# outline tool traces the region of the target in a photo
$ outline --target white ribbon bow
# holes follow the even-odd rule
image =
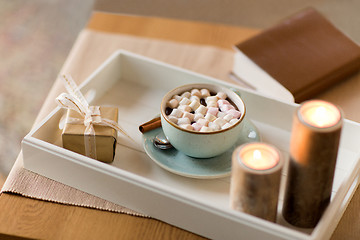
[[[82,119],[72,118],[67,119],[67,123],[72,124],[84,124],[85,126],[84,137],[85,155],[95,159],[97,158],[96,152],[96,148],[95,135],[94,125],[108,126],[125,135],[131,139],[129,135],[120,127],[118,123],[112,120],[106,118],[102,118],[100,112],[100,106],[89,106],[87,101],[70,75],[62,75],[60,77],[63,82],[68,93],[63,93],[59,95],[56,99],[56,101],[60,107],[73,110],[79,113],[82,117]]]

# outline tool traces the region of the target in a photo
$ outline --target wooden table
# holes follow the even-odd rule
[[[157,220],[97,210],[42,201],[5,193],[0,196],[0,238],[19,239],[24,238],[47,239],[202,239],[202,237]],[[95,12],[92,16],[87,27],[89,29],[111,32],[124,33],[132,35],[171,40],[175,40],[179,42],[213,45],[218,47],[230,49],[233,44],[256,34],[260,30],[220,25],[155,18],[114,15]],[[358,215],[360,208],[360,194],[358,189],[331,239],[357,239],[360,235],[360,219]],[[38,120],[47,114],[53,100],[48,98],[39,114]]]

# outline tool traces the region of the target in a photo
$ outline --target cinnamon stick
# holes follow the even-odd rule
[[[139,130],[143,133],[145,133],[152,130],[157,128],[160,127],[161,127],[161,118],[159,117],[157,117],[139,126]]]

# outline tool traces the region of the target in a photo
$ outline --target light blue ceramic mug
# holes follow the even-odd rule
[[[198,83],[194,84],[189,84],[178,87],[168,92],[163,98],[161,104],[161,124],[165,135],[173,146],[179,151],[189,156],[199,158],[210,158],[222,154],[233,146],[240,136],[246,111],[245,104],[238,94],[227,88],[217,85],[211,84]],[[227,128],[221,130],[210,132],[201,132],[192,130],[188,130],[180,127],[171,121],[169,119],[165,112],[169,101],[174,95],[180,95],[186,91],[190,91],[193,89],[207,89],[212,93],[224,92],[231,101],[241,113],[240,119],[233,125]]]

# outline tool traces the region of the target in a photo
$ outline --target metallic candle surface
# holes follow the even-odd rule
[[[283,161],[278,150],[272,146],[262,143],[250,143],[239,146],[233,153],[232,162],[232,171],[230,193],[230,204],[231,208],[274,222],[276,221],[277,211],[277,207],[281,176],[281,172],[283,167]]]
[[[290,145],[290,159],[283,210],[283,216],[289,223],[295,226],[305,228],[313,228],[317,224],[330,201],[333,180],[343,120],[341,112],[334,104],[320,100],[312,100],[303,103],[296,112],[294,117]]]

